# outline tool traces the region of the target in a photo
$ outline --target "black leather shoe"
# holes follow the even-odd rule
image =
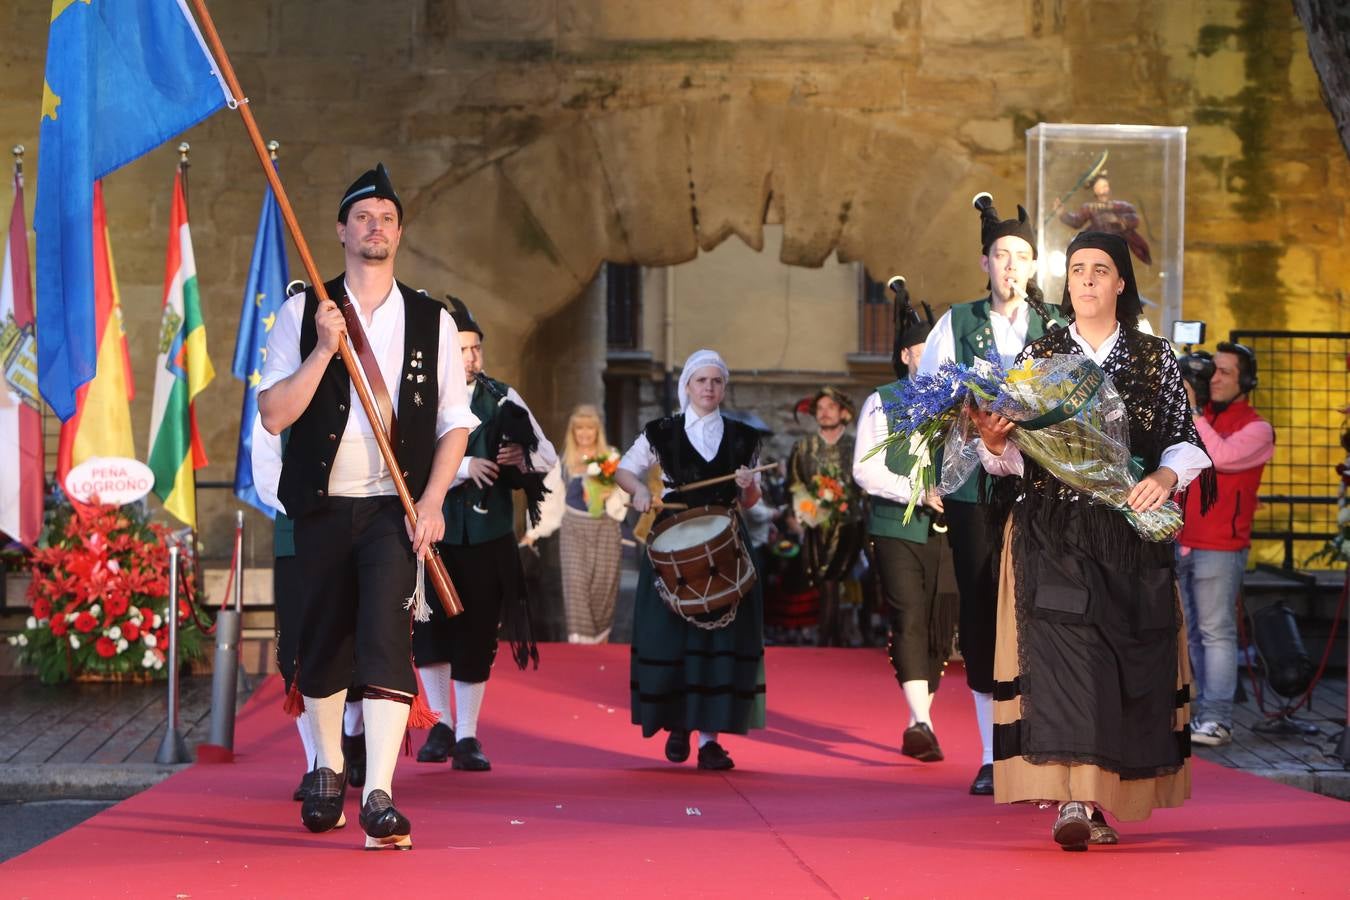
[[[326,767],[320,767],[312,773],[314,777],[311,789],[303,801],[301,813],[302,822],[311,832],[320,833],[345,825],[345,817],[343,810],[347,783],[344,775],[337,773]]]
[[[347,775],[347,783],[353,787],[363,787],[365,782],[366,766],[366,749],[364,733],[355,735],[348,735],[344,733],[341,744],[344,757]]]
[[[417,762],[443,763],[448,760],[451,749],[455,743],[455,737],[453,728],[438,721],[431,729],[423,746],[419,751],[417,757]]]
[[[698,748],[698,768],[705,770],[722,771],[734,768],[734,762],[724,749],[715,741],[711,741]]]
[[[385,791],[377,789],[370,792],[360,814],[360,823],[367,836],[365,847],[369,850],[389,848],[404,850],[412,849],[410,821],[393,806],[391,798]]]
[[[668,760],[674,763],[682,763],[687,760],[690,754],[690,731],[673,729],[669,733],[665,746],[665,755]]]
[[[903,731],[901,754],[915,758],[923,762],[935,762],[944,760],[944,755],[933,732],[928,724],[919,722]]]
[[[303,774],[299,784],[293,793],[293,800],[298,801],[303,801],[311,790],[314,779],[314,772],[310,771]]]
[[[969,789],[969,794],[986,796],[994,794],[994,787],[993,768],[992,764],[984,764],[980,768]]]
[[[462,738],[456,742],[451,753],[452,757],[452,768],[457,770],[474,771],[489,771],[491,767],[490,761],[482,752],[481,745],[476,737]]]

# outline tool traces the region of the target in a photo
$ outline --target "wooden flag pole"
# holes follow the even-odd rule
[[[203,35],[235,101],[236,106],[278,205],[306,273],[320,301],[330,300],[282,184],[228,56],[203,0],[192,0]],[[381,456],[391,475],[408,520],[415,526],[417,518],[414,502],[403,476],[381,416],[361,375],[358,363],[347,340],[339,346],[339,354],[373,430]],[[463,605],[433,544],[426,560],[426,568],[447,615],[452,617],[463,611]]]

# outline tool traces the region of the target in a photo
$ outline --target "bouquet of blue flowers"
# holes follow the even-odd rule
[[[932,376],[911,379],[893,409],[885,409],[892,433],[886,442],[918,439],[928,446],[941,436],[945,443],[939,493],[949,493],[965,482],[979,465],[978,434],[970,415],[971,403],[1019,423],[1008,438],[1025,454],[1070,488],[1122,513],[1141,536],[1150,541],[1169,541],[1181,527],[1181,510],[1174,501],[1145,514],[1132,511],[1126,501],[1131,490],[1144,474],[1140,461],[1130,455],[1126,406],[1103,369],[1080,355],[1058,355],[1028,359],[1008,372],[981,361],[974,369],[949,363]],[[929,460],[924,471],[911,474],[914,485],[932,485],[935,479]]]

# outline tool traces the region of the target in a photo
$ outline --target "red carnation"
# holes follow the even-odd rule
[[[51,603],[49,599],[45,598],[37,598],[33,604],[33,616],[39,620],[45,620],[49,618],[51,614]]]
[[[142,607],[139,611],[144,622],[147,627],[151,626],[153,622],[155,614],[150,607]]]
[[[110,658],[116,654],[116,643],[109,638],[105,636],[99,638],[95,644],[96,653],[101,657],[106,658]]]
[[[66,621],[63,616],[58,616],[51,620],[50,627],[51,633],[56,637],[62,637],[66,635],[68,629]]]
[[[191,611],[189,604],[184,600],[180,599],[178,602],[178,618],[181,623],[189,618]]]
[[[129,621],[121,625],[122,634],[124,638],[130,642],[134,642],[140,638],[140,626],[133,622]]]
[[[123,615],[128,611],[129,605],[129,598],[124,592],[117,592],[109,595],[107,599],[106,608],[107,613],[112,617],[119,617]]]
[[[74,626],[76,630],[82,633],[87,633],[93,630],[98,624],[97,619],[86,611],[79,613],[75,621]]]

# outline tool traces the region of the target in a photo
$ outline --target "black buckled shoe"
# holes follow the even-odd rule
[[[665,744],[665,756],[671,763],[682,763],[688,759],[690,754],[690,732],[686,730],[671,729]]]
[[[389,848],[401,850],[412,850],[410,821],[394,807],[388,794],[382,790],[376,789],[371,791],[364,804],[360,816],[360,823],[367,836],[365,846],[368,851]]]
[[[980,767],[975,778],[970,786],[969,793],[973,795],[988,796],[994,794],[994,780],[992,764],[985,764]]]
[[[292,799],[296,801],[302,801],[305,799],[312,787],[314,779],[314,772],[310,771],[303,774],[299,784],[294,791]]]
[[[720,771],[734,769],[734,762],[724,749],[715,741],[711,741],[698,748],[698,769]]]
[[[341,745],[344,756],[348,784],[353,787],[363,787],[365,782],[366,766],[366,749],[364,733],[353,735],[343,734]]]
[[[482,752],[481,744],[476,737],[462,738],[456,742],[451,753],[453,769],[468,771],[491,771],[491,765],[488,759]]]
[[[1060,808],[1059,814],[1052,831],[1054,840],[1066,851],[1085,851],[1091,836],[1091,822],[1084,803],[1076,801],[1065,802]]]
[[[927,723],[918,722],[903,732],[901,753],[924,762],[935,762],[944,760],[944,755],[931,728]]]
[[[1106,820],[1104,814],[1100,809],[1095,809],[1090,819],[1090,834],[1088,844],[1105,845],[1114,845],[1119,843],[1119,834]]]
[[[417,754],[417,762],[442,763],[448,761],[451,750],[455,743],[455,736],[453,728],[438,721],[431,729],[424,744]]]
[[[313,772],[313,782],[309,793],[303,800],[301,814],[302,822],[311,832],[320,833],[345,825],[345,816],[343,812],[347,782],[345,776],[325,767],[321,767]]]

